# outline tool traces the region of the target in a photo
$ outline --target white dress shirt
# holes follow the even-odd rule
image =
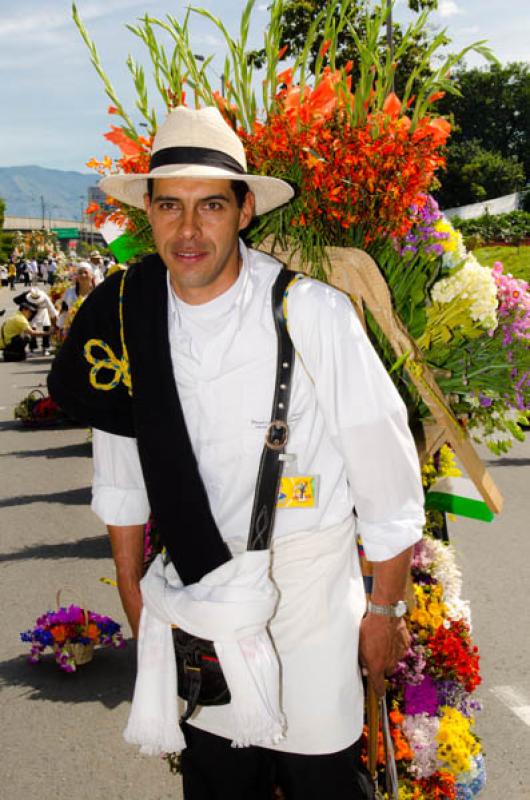
[[[319,476],[318,506],[311,509],[278,509],[274,537],[279,537],[299,531],[320,529],[344,521],[354,506],[368,559],[376,561],[394,557],[420,538],[423,524],[423,494],[416,451],[408,426],[404,404],[368,339],[347,296],[329,286],[311,279],[302,279],[290,288],[288,300],[288,327],[297,352],[289,413],[290,439],[286,450],[297,458],[289,467],[294,474]],[[169,283],[168,323],[173,368],[188,430],[214,517],[222,536],[233,550],[240,550],[246,541],[264,432],[270,420],[276,363],[276,339],[271,310],[271,288],[280,266],[274,259],[241,245],[243,264],[239,278],[228,291],[205,305],[188,305],[174,295]],[[92,508],[107,525],[131,525],[147,522],[149,507],[135,440],[94,430],[94,475]],[[178,508],[174,522],[178,528]]]
[[[318,476],[318,504],[312,509],[281,508],[277,510],[272,548],[271,574],[281,598],[269,627],[282,668],[282,704],[287,720],[287,737],[276,749],[304,754],[335,753],[358,739],[362,729],[362,687],[358,666],[358,630],[366,604],[354,537],[353,505],[357,512],[356,529],[361,534],[368,559],[379,562],[395,556],[421,538],[423,523],[423,496],[416,450],[408,427],[405,406],[368,339],[347,296],[325,284],[305,277],[291,286],[288,296],[288,323],[296,354],[288,421],[290,432],[287,451],[295,459],[288,464],[292,474]],[[281,266],[273,259],[241,245],[242,270],[230,290],[208,303],[192,307],[175,296],[169,283],[168,323],[172,365],[192,446],[218,528],[234,555],[245,548],[264,433],[270,419],[275,380],[277,343],[271,308],[271,288]],[[146,523],[150,511],[135,440],[94,430],[94,475],[92,508],[106,524],[125,526]],[[233,736],[229,706],[200,708],[191,724],[229,739]],[[175,505],[175,532],[180,534],[178,509]]]

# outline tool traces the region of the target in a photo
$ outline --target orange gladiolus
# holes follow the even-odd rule
[[[391,92],[387,97],[384,102],[383,107],[383,111],[391,117],[395,118],[401,113],[402,103],[394,92]]]
[[[331,39],[330,41],[329,39],[324,41],[320,49],[320,56],[323,58],[325,56],[329,49],[331,45]]]
[[[109,105],[107,111],[108,114],[117,114],[118,112],[118,108],[112,105]]]
[[[437,100],[441,99],[446,96],[444,95],[447,94],[443,91],[439,91],[432,94],[428,97],[427,102],[430,103],[436,102]]]
[[[143,152],[142,145],[132,139],[120,128],[115,126],[111,126],[111,131],[107,132],[103,137],[117,145],[123,154],[127,156],[134,156]]]
[[[278,84],[284,84],[288,87],[292,86],[293,75],[292,68],[287,68],[287,69],[278,74],[277,77]]]
[[[236,127],[237,110],[216,92],[213,98],[225,118],[237,131],[245,146],[250,172],[280,177],[295,182],[299,196],[291,213],[288,205],[283,212],[296,229],[310,228],[324,240],[347,245],[350,229],[363,227],[365,244],[381,238],[406,235],[413,223],[408,210],[428,191],[436,170],[445,163],[441,150],[451,132],[447,120],[427,115],[418,122],[414,130],[406,108],[394,92],[388,95],[381,110],[369,113],[367,120],[356,128],[351,125],[349,110],[356,100],[349,73],[353,66],[350,61],[342,71],[325,68],[315,86],[294,86],[292,67],[279,72],[275,110],[265,122],[254,121],[251,132]],[[103,161],[91,160],[88,165],[103,174],[114,168],[126,173],[142,173],[148,171],[151,140],[143,137],[133,140],[120,128],[114,126],[105,137],[120,148],[121,156],[113,163],[107,156]],[[399,741],[399,751],[405,759],[408,751],[406,743]],[[368,113],[375,97],[373,88],[366,103]],[[324,55],[330,45],[326,40],[320,52]],[[123,214],[119,204],[114,214]]]

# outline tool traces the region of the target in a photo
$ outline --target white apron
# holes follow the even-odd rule
[[[280,602],[270,625],[270,631],[279,656],[281,671],[281,705],[287,721],[286,738],[270,749],[303,754],[321,754],[337,752],[351,745],[361,735],[363,722],[363,692],[358,661],[358,636],[360,623],[366,607],[363,583],[355,544],[354,519],[350,517],[342,523],[319,531],[301,531],[273,540],[272,559],[272,578],[280,591]],[[190,723],[203,730],[231,739],[229,705],[198,709]]]

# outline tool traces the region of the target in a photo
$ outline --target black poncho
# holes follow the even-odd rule
[[[75,318],[68,336],[54,362],[48,381],[50,394],[66,413],[79,422],[114,434],[136,438],[149,501],[161,537],[183,583],[192,583],[230,558],[230,553],[217,528],[189,439],[173,373],[168,332],[166,267],[155,254],[132,266],[126,273],[115,273],[97,287],[82,305]],[[132,386],[132,396],[126,384],[129,373]],[[103,344],[89,344],[87,354],[84,348],[92,339]],[[103,384],[112,388],[95,388],[94,383]],[[123,322],[120,326],[120,303],[122,302]]]

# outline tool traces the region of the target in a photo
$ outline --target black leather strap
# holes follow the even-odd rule
[[[279,457],[284,453],[288,438],[287,418],[290,398],[292,377],[294,365],[294,348],[288,331],[283,309],[283,301],[286,288],[296,275],[296,273],[282,268],[275,282],[272,292],[272,308],[278,343],[278,352],[275,390],[270,424],[267,430],[265,444],[261,457],[247,544],[247,550],[263,550],[269,547],[272,534],[283,462]]]

